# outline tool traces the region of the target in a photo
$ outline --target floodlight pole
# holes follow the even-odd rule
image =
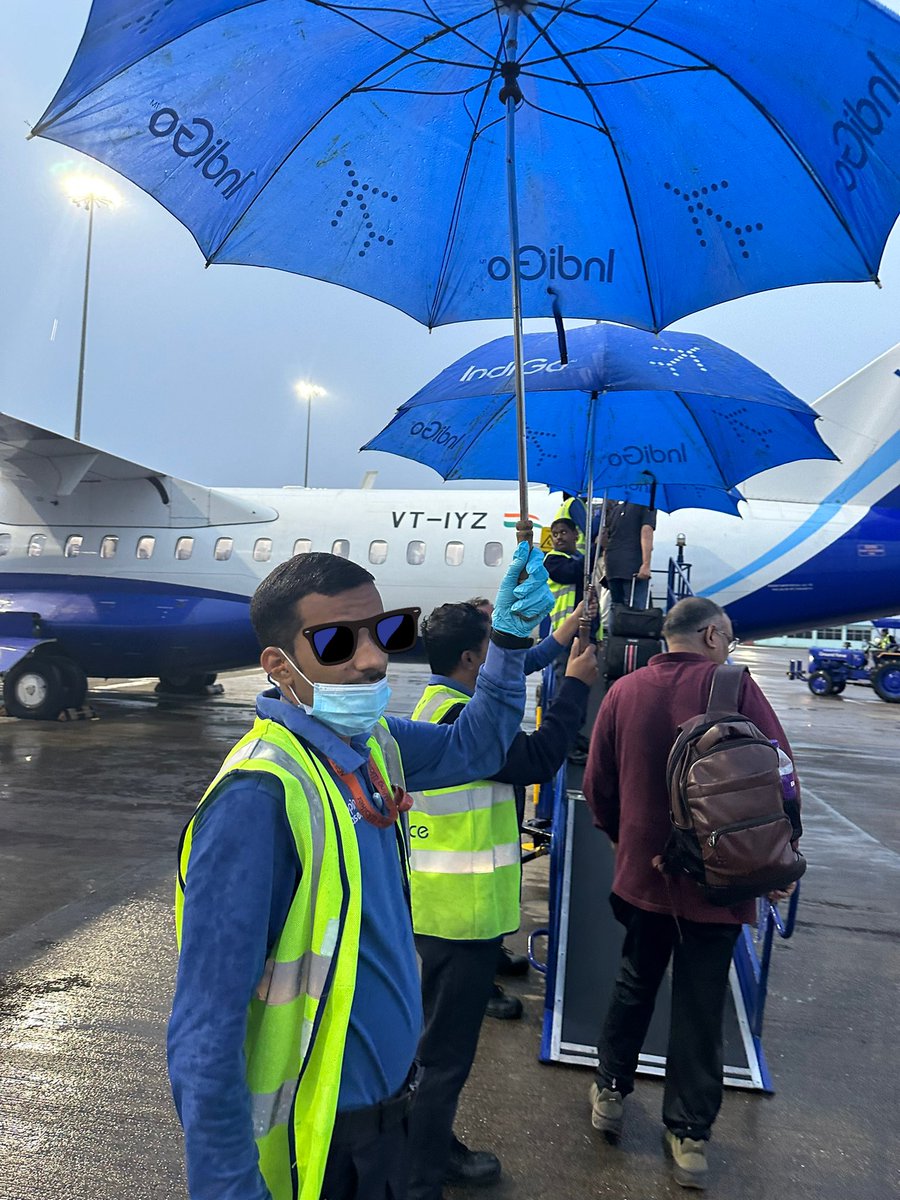
[[[311,395],[307,395],[307,417],[306,428],[305,451],[305,459],[303,485],[306,489],[308,485],[308,477],[310,446],[311,424],[311,407],[312,399]]]
[[[89,217],[82,318],[80,352],[77,387],[74,433],[74,440],[81,441],[81,431],[85,362],[89,290],[94,210],[94,196],[90,193],[83,202],[88,211]]]

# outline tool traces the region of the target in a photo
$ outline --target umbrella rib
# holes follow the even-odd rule
[[[645,284],[648,304],[654,329],[659,329],[658,316],[649,276],[648,264],[635,210],[631,191],[615,141],[610,132],[594,97],[576,70],[558,48],[548,34],[541,31],[541,35],[570,73],[583,92],[602,127],[598,132],[604,132],[609,139],[609,143],[617,165],[631,216]],[[535,25],[533,17],[528,13],[528,19]]]
[[[726,478],[726,474],[718,455],[716,449],[707,436],[700,422],[689,403],[685,394],[675,389],[672,394],[677,396],[695,426],[708,450],[724,484],[728,487],[732,486],[731,482]]]
[[[218,19],[222,15],[215,13],[199,21],[187,31],[183,30],[150,49],[137,53],[132,60],[122,64],[114,71],[94,84],[90,89],[80,94],[51,118],[54,124],[87,98],[135,66],[140,62],[177,41],[187,33],[191,33]],[[230,12],[233,13],[265,3],[267,0],[247,0],[242,4],[236,4]],[[42,121],[32,128],[31,136],[41,136],[40,132]],[[86,27],[75,57],[84,43],[87,32]]]
[[[352,96],[368,90],[365,84],[408,55],[417,54],[417,50],[406,48],[391,60],[381,64],[349,89],[322,113],[294,143],[288,150],[244,210],[224,232],[216,246],[207,257],[207,265],[211,264],[235,231],[239,227],[265,190],[294,153],[313,132],[322,123],[346,101]],[[395,45],[359,20],[343,11],[340,7],[328,3],[323,0],[307,0],[311,3],[341,16],[390,44]],[[448,26],[440,34],[430,35],[428,40],[457,31]],[[461,24],[468,24],[480,19],[480,15],[468,18]],[[447,62],[450,66],[449,60],[438,60],[429,58],[425,60]]]
[[[690,55],[707,68],[729,82],[763,117],[782,140],[810,178],[871,273],[871,278],[877,282],[877,265],[873,267],[847,221],[816,170],[799,147],[780,123],[731,73],[724,70],[695,51],[645,29],[637,28],[633,23],[621,24],[619,33],[632,30],[653,41]],[[580,18],[608,24],[619,24],[598,14],[577,11],[573,8],[567,11]],[[556,56],[562,57],[550,38],[545,38]],[[569,69],[575,74],[567,59],[563,59]],[[649,6],[640,16],[649,11]]]
[[[490,125],[482,127],[481,122],[484,115],[490,88],[496,77],[496,68],[499,55],[499,49],[491,75],[485,83],[480,105],[477,115],[473,121],[473,128],[462,167],[448,227],[440,264],[437,274],[434,294],[429,311],[428,328],[433,329],[438,305],[449,269],[451,254],[459,223],[466,181],[477,139]]]
[[[455,458],[448,474],[444,478],[449,480],[452,476],[452,472],[461,467],[462,461],[469,449],[493,426],[498,425],[515,401],[515,394],[509,394],[500,408],[494,411],[488,411],[478,430],[468,441],[467,445],[459,451]],[[460,474],[459,478],[466,478]],[[519,514],[524,517],[528,514]]]

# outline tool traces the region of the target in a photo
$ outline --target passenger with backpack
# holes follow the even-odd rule
[[[596,825],[607,833],[617,852],[610,905],[626,931],[620,968],[599,1040],[597,1078],[591,1087],[592,1125],[616,1143],[621,1133],[625,1098],[633,1089],[637,1062],[667,965],[672,959],[672,1004],[663,1105],[664,1147],[673,1164],[674,1180],[684,1187],[706,1187],[706,1145],[722,1099],[723,1017],[732,951],[742,923],[755,921],[755,895],[789,896],[805,866],[795,847],[801,832],[791,749],[777,716],[748,672],[723,665],[736,644],[729,616],[708,598],[690,597],[672,607],[662,628],[669,652],[652,657],[648,665],[616,681],[604,699],[593,732],[583,788]]]

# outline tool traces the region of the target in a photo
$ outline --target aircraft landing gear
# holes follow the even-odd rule
[[[217,678],[216,673],[199,673],[187,675],[172,675],[160,676],[159,684],[154,688],[157,694],[196,696],[203,697],[224,694],[224,686],[215,682]]]
[[[87,691],[87,678],[83,670],[72,660],[59,655],[35,654],[24,658],[6,673],[3,685],[3,703],[9,715],[21,719],[56,720],[64,709],[83,707]]]

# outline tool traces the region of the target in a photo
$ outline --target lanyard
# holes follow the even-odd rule
[[[363,819],[379,828],[386,828],[396,823],[400,814],[409,810],[412,805],[412,797],[404,790],[398,786],[390,788],[371,754],[367,766],[370,779],[385,807],[385,813],[381,812],[373,805],[363,789],[355,772],[345,772],[329,758],[329,766],[347,787],[355,804]]]

